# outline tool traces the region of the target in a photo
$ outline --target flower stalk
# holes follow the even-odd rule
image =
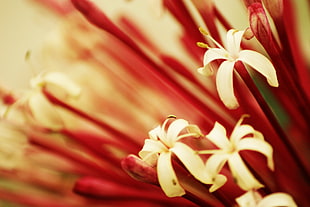
[[[57,31],[48,39],[37,57],[34,52],[25,54],[27,61],[39,61],[40,68],[51,69],[31,78],[29,91],[18,93],[0,88],[0,109],[1,113],[0,132],[0,198],[9,203],[15,203],[27,206],[67,206],[71,207],[94,206],[210,206],[229,207],[308,206],[310,202],[305,192],[309,192],[309,128],[307,124],[310,120],[308,80],[309,75],[294,25],[290,26],[295,20],[294,2],[290,0],[250,0],[238,1],[244,10],[238,12],[235,6],[229,12],[237,15],[247,11],[249,18],[244,20],[229,18],[219,1],[188,0],[184,1],[162,0],[150,2],[146,1],[115,1],[66,0],[61,2],[54,0],[33,0],[58,14],[61,24]]]

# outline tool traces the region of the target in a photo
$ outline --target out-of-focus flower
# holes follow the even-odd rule
[[[16,204],[34,207],[139,206],[206,206],[267,205],[272,204],[308,206],[310,202],[305,192],[309,192],[309,116],[309,73],[304,55],[293,23],[296,11],[293,7],[296,1],[277,1],[273,4],[263,1],[224,1],[235,6],[239,3],[242,7],[225,12],[225,7],[219,1],[184,1],[164,0],[156,2],[156,7],[150,7],[150,1],[70,0],[34,0],[59,15],[60,25],[47,39],[41,50],[32,52],[27,58],[32,65],[48,71],[32,81],[32,88],[20,93],[0,88],[2,121],[0,125],[6,129],[17,129],[17,136],[15,131],[3,130],[4,148],[21,150],[12,154],[12,163],[8,159],[0,169],[0,199],[7,205]],[[219,67],[217,76],[202,77],[196,70],[204,60],[204,66]],[[181,119],[164,121],[164,124],[152,130],[147,138],[148,131],[163,121],[168,114],[174,114]],[[240,13],[248,14],[249,19],[236,20],[228,15],[239,17]],[[27,137],[27,143],[14,141],[18,137]],[[199,27],[206,28],[208,39],[199,31]],[[201,45],[208,48],[207,52],[195,43],[207,41]],[[248,28],[251,34],[233,29]],[[261,74],[266,77],[269,84],[278,88],[268,87]],[[250,114],[249,118],[243,121],[242,114]],[[209,74],[208,68],[204,67],[201,72]],[[256,69],[247,71],[245,64]],[[3,157],[11,155],[4,150]],[[22,154],[23,164],[18,165]],[[243,35],[248,41],[241,41]],[[226,36],[226,46],[222,40]],[[229,110],[238,105],[237,110]],[[285,203],[277,203],[283,198]],[[233,90],[238,91],[234,96]]]
[[[233,79],[233,70],[237,61],[240,61],[249,65],[260,73],[267,78],[268,84],[274,87],[278,87],[278,82],[276,72],[274,67],[270,61],[266,57],[255,51],[249,50],[240,50],[241,41],[245,31],[240,31],[232,29],[227,32],[226,41],[227,45],[225,49],[218,43],[212,38],[213,42],[220,48],[209,48],[204,55],[203,63],[204,65],[203,67],[198,69],[198,72],[204,75],[211,73],[207,70],[210,70],[209,64],[215,60],[226,60],[220,64],[216,77],[216,84],[219,95],[224,104],[230,109],[234,109],[238,107],[238,102],[234,94]],[[210,35],[203,31],[203,34]]]

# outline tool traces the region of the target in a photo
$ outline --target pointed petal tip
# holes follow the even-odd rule
[[[214,73],[214,69],[213,71],[212,67],[210,67],[207,65],[204,66],[197,69],[198,73],[204,76],[208,77],[213,75]]]
[[[221,98],[220,96],[221,100],[225,106],[226,107],[231,110],[237,109],[239,106],[239,104],[234,96],[234,98]]]
[[[279,84],[277,78],[276,80],[272,80],[268,79],[267,81],[270,86],[275,87],[279,87]]]
[[[209,192],[211,193],[217,190],[223,186],[226,182],[227,180],[226,176],[219,174],[218,174],[214,180],[214,181],[213,185],[209,188]]]

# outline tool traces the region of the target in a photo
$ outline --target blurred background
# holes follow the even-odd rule
[[[0,46],[0,85],[8,88],[17,89],[28,87],[28,81],[32,74],[25,60],[26,54],[40,45],[45,37],[52,29],[58,21],[57,17],[51,13],[45,10],[39,9],[39,7],[34,5],[31,1],[25,0],[2,0],[0,3]]]

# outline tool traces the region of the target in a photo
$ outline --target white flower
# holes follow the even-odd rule
[[[81,92],[80,87],[67,77],[63,74],[58,72],[53,72],[49,73],[43,73],[37,76],[31,80],[32,89],[28,92],[20,99],[7,109],[6,113],[3,115],[8,119],[14,121],[25,122],[55,130],[63,128],[64,124],[63,120],[55,106],[49,101],[47,99],[42,92],[42,88],[46,88],[47,90],[51,91],[61,98],[63,99],[70,98],[77,98]]]
[[[204,75],[210,74],[210,70],[209,65],[212,61],[221,59],[224,60],[220,65],[217,72],[216,79],[216,85],[218,93],[221,99],[225,106],[231,109],[234,109],[238,107],[238,102],[234,94],[233,81],[233,72],[234,66],[237,61],[240,61],[247,64],[267,78],[267,82],[274,87],[278,87],[278,82],[276,73],[275,69],[270,61],[266,57],[259,53],[255,51],[249,50],[240,50],[240,46],[241,40],[245,31],[239,31],[232,29],[227,32],[227,46],[225,50],[219,43],[217,43],[214,39],[210,37],[211,39],[219,48],[209,48],[204,55],[203,67],[198,69],[198,72]],[[203,32],[204,34],[208,35],[207,33]]]
[[[285,193],[273,193],[262,198],[260,194],[255,191],[249,191],[244,194],[236,199],[236,201],[239,207],[280,207],[278,206],[287,207],[297,207],[297,206],[292,197],[289,195]]]
[[[212,154],[207,161],[206,165],[207,173],[214,177],[215,175],[219,173],[227,161],[234,178],[235,178],[236,182],[242,189],[246,191],[263,187],[263,186],[252,174],[244,162],[239,154],[239,151],[244,150],[250,150],[259,152],[266,156],[267,158],[268,167],[272,170],[274,169],[274,165],[272,157],[273,150],[270,144],[265,141],[262,134],[254,129],[249,125],[242,125],[241,123],[244,117],[242,117],[235,126],[229,140],[227,136],[225,128],[220,124],[216,122],[214,127],[206,137],[208,139],[214,143],[219,149],[213,150],[208,150],[198,152],[204,154]]]
[[[201,182],[211,184],[212,181],[205,171],[205,167],[204,163],[200,157],[195,151],[185,144],[180,142],[180,139],[191,136],[196,137],[201,136],[201,133],[197,126],[189,124],[186,120],[180,119],[175,119],[167,128],[167,125],[170,119],[166,119],[162,126],[159,126],[149,132],[150,139],[146,139],[143,148],[139,153],[139,155],[146,163],[157,167],[157,171],[159,183],[166,195],[170,197],[181,196],[185,194],[185,191],[178,181],[171,162],[171,158],[172,154],[175,154],[193,176]],[[187,133],[182,133],[183,129],[187,129]]]
[[[79,86],[65,75],[65,74],[58,72],[51,72],[47,73],[44,73],[40,74],[32,79],[31,79],[30,83],[33,89],[34,88],[48,87],[54,89],[53,92],[55,91],[59,91],[63,92],[65,96],[67,96],[71,98],[75,98],[79,96],[81,92],[81,90]]]

